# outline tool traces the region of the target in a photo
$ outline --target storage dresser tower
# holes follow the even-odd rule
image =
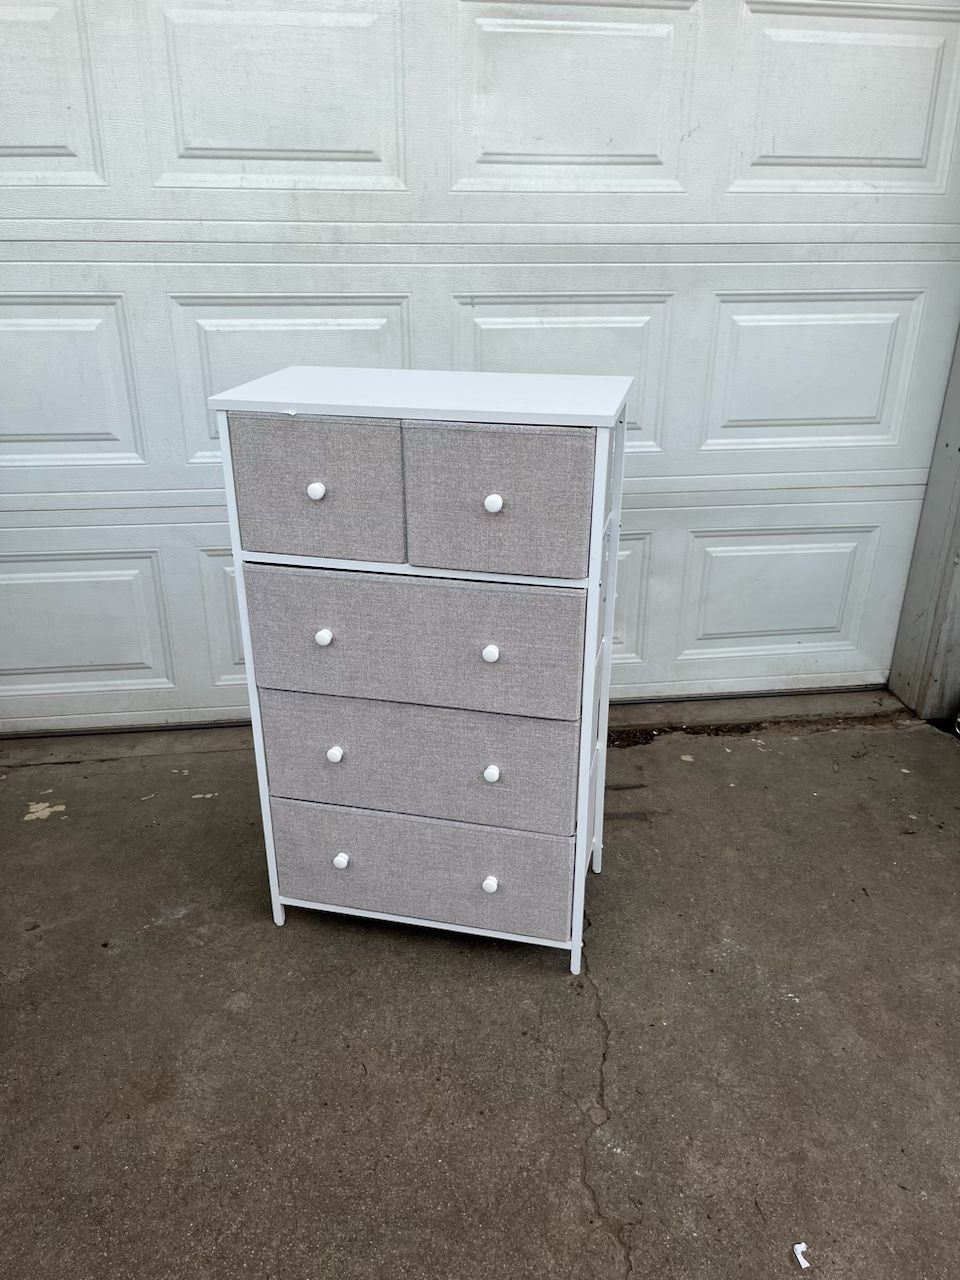
[[[274,920],[282,925],[286,906],[306,907],[536,943],[570,951],[572,973],[580,972],[586,869],[600,870],[605,752],[628,378],[291,367],[211,398],[219,419],[243,644],[249,687]]]

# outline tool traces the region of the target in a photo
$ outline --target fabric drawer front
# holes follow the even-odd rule
[[[424,566],[540,576],[583,578],[587,576],[593,481],[595,433],[592,429],[403,422],[403,446],[409,563]]]
[[[254,551],[395,563],[405,561],[400,422],[396,421],[230,413],[228,417],[242,547]]]
[[[579,717],[585,598],[580,589],[527,586],[330,570],[247,565],[244,571],[258,685],[266,687],[490,711],[542,718],[575,720]]]
[[[563,941],[570,938],[574,839],[280,799],[271,800],[280,892],[282,897]]]
[[[561,835],[574,833],[579,723],[262,689],[260,695],[271,794],[278,796]]]

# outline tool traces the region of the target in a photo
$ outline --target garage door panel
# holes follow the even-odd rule
[[[678,172],[686,100],[684,96],[687,63],[696,29],[693,0],[650,13],[588,5],[457,3],[457,89],[453,189],[457,193],[497,192],[683,192]]]
[[[157,550],[118,550],[110,551],[53,551],[0,557],[0,587],[4,596],[5,623],[0,641],[0,678],[5,696],[38,695],[172,687],[172,657]],[[49,625],[53,618],[63,619],[60,626]]]
[[[169,330],[153,268],[144,264],[0,264],[0,356],[5,392],[0,409],[0,473],[5,492],[74,493],[85,491],[144,491],[180,486],[185,478],[179,429],[179,412],[171,370]]]
[[[742,10],[740,56],[734,73],[736,151],[730,191],[751,193],[894,194],[944,194],[953,150],[958,81],[956,13],[924,10],[913,17],[907,5],[887,8],[862,3],[834,13],[826,5],[785,3],[781,0],[748,0]]]
[[[140,523],[146,513],[129,509],[115,513],[116,523],[64,528],[14,524],[11,515],[1,533],[0,584],[6,625],[0,630],[0,731],[66,728],[84,724],[162,723],[244,716],[247,704],[227,530],[223,524]]]
[[[146,447],[134,371],[128,313],[123,295],[91,293],[59,296],[44,294],[0,295],[0,361],[4,370],[4,393],[0,405],[0,458],[4,467],[146,465]]]
[[[623,546],[628,590],[618,590],[613,682],[616,696],[698,694],[882,683],[888,673],[896,629],[897,606],[905,585],[922,496],[910,487],[905,496],[875,501],[869,489],[839,497],[823,493],[813,502],[803,494],[764,494],[765,500],[746,506],[732,494],[726,506],[709,506],[706,495],[687,495],[687,506],[632,507],[623,514]],[[647,626],[638,618],[634,602],[635,581],[642,577]]]
[[[350,4],[298,0],[240,5],[212,0],[188,9],[154,0],[148,6],[140,44],[146,72],[148,130],[154,153],[154,183],[160,187],[184,187],[389,190],[402,188],[400,141],[403,121],[398,8],[389,0],[355,0]]]
[[[233,686],[237,689],[237,705],[243,705],[246,697],[245,668],[239,611],[236,593],[236,571],[229,544],[197,546],[197,552],[203,601],[205,634],[211,683],[218,688]]]
[[[0,9],[0,187],[99,186],[106,182],[99,129],[97,103],[89,55],[86,6],[79,0],[61,0],[57,3],[10,3],[5,0]]]
[[[766,450],[900,444],[911,376],[916,357],[925,294],[913,291],[778,295],[719,294],[709,393],[702,449]]]

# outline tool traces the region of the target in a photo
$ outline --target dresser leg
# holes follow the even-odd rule
[[[602,868],[602,842],[598,840],[594,843],[591,861],[592,870],[596,873],[600,873]]]
[[[572,975],[579,975],[581,968],[582,945],[578,943],[573,948],[571,952],[570,971]]]
[[[285,905],[278,901],[273,904],[273,917],[274,923],[278,926],[283,926],[285,922]]]

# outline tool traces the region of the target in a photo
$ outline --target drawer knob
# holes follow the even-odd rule
[[[491,644],[484,647],[481,655],[484,661],[488,663],[494,663],[498,661],[500,657],[500,651],[497,645]]]
[[[488,875],[482,882],[482,890],[490,895],[498,891],[499,885],[498,878],[492,875]]]
[[[344,753],[343,748],[337,744],[329,748],[326,753],[326,759],[332,763],[338,763],[343,760]]]
[[[483,505],[486,512],[493,514],[499,513],[503,509],[504,503],[503,497],[496,493],[491,493],[484,498]]]
[[[319,481],[314,481],[307,485],[307,495],[311,500],[318,501],[324,498],[326,491],[325,485]]]
[[[333,638],[333,634],[331,630],[327,628],[322,628],[315,633],[315,640],[318,646],[322,647],[326,647],[330,645]]]
[[[348,854],[344,852],[338,852],[333,859],[333,866],[340,870],[346,869],[348,867],[350,859]]]
[[[495,764],[490,764],[484,769],[483,774],[484,780],[489,783],[495,783],[499,781],[500,775],[499,767]]]

